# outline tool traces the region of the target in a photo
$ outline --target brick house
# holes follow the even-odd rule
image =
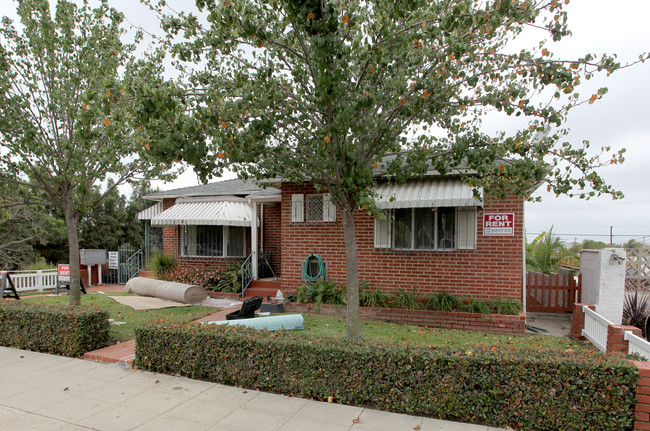
[[[503,200],[487,196],[477,200],[472,190],[458,178],[432,175],[400,185],[379,184],[377,206],[385,215],[377,219],[360,211],[354,216],[357,235],[360,279],[368,281],[370,287],[380,287],[391,293],[416,288],[419,294],[427,296],[443,289],[456,295],[484,299],[506,298],[524,302],[525,245],[524,226],[524,199],[513,195]],[[240,180],[229,180],[205,185],[155,193],[144,197],[158,202],[154,207],[141,213],[140,218],[150,220],[152,226],[163,226],[164,253],[175,256],[179,265],[202,265],[222,269],[234,263],[241,263],[252,253],[253,279],[265,277],[256,257],[265,256],[279,281],[274,282],[286,295],[304,283],[304,262],[312,254],[318,255],[325,264],[326,276],[338,283],[345,282],[345,254],[343,228],[340,214],[327,195],[317,192],[312,185],[275,181],[264,189]],[[252,228],[254,219],[258,221],[256,229]]]

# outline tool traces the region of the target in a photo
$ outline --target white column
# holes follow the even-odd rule
[[[596,250],[582,250],[580,254],[582,281],[582,303],[596,305],[596,312],[615,324],[621,324],[623,306],[625,295],[625,278],[626,250],[621,248],[608,248]]]
[[[251,240],[252,278],[253,280],[257,280],[259,271],[258,270],[258,206],[257,202],[251,201],[252,212],[251,229]]]

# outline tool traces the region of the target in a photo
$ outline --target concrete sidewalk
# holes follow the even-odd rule
[[[21,430],[76,431],[80,430],[195,431],[243,431],[342,430],[405,431],[495,431],[493,428],[383,412],[364,408],[333,404],[237,388],[183,378],[140,371],[123,366],[56,356],[4,347],[0,347],[0,428],[4,430]]]

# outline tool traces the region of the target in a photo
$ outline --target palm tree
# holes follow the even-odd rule
[[[552,233],[553,227],[547,232],[543,232],[534,239],[531,243],[526,245],[526,262],[527,270],[540,272],[546,274],[557,271],[559,265],[568,255],[568,251],[560,238]]]

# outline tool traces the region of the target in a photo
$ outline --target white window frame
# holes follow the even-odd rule
[[[243,254],[238,256],[228,254],[228,247],[230,235],[229,234],[231,226],[217,225],[213,225],[209,227],[222,228],[222,255],[200,255],[196,254],[196,233],[197,225],[183,225],[180,232],[181,238],[181,257],[214,258],[241,258],[246,257],[246,250],[247,230],[245,227],[233,226],[233,228],[243,228],[243,244],[242,248]],[[188,251],[186,254],[186,243],[188,242],[188,238],[194,238],[194,241],[190,241],[188,246],[193,248],[194,252]]]
[[[329,194],[292,194],[291,199],[291,223],[321,223],[336,222],[336,215],[337,209]],[[310,219],[307,205],[310,200],[315,200],[316,197],[318,201],[322,201],[322,216],[317,219]],[[315,201],[314,205],[318,205]]]
[[[402,247],[396,248],[395,243],[395,210],[390,210],[385,212],[385,216],[379,216],[374,219],[374,247],[377,249],[390,249],[398,251],[434,251],[447,252],[452,251],[475,250],[477,246],[477,215],[478,211],[476,207],[454,207],[454,248],[438,248],[439,221],[437,216],[435,217],[434,232],[434,248],[415,248],[415,214],[414,208],[404,208],[411,209],[411,236],[410,247]]]

